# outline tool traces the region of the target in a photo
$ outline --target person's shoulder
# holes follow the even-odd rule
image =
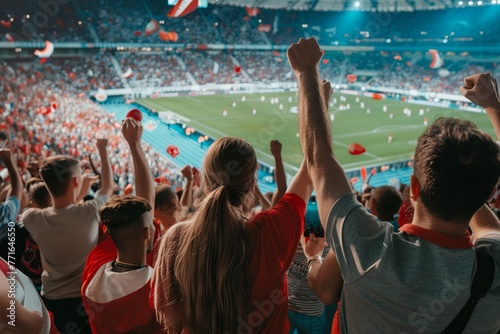
[[[98,194],[97,196],[92,199],[86,201],[79,207],[87,207],[85,208],[94,207],[100,207],[104,205],[109,199],[110,197],[106,195],[102,194]]]
[[[475,247],[479,249],[483,248],[487,248],[491,251],[494,251],[495,253],[500,255],[500,231],[491,231],[491,232],[484,234],[479,238],[474,241],[474,243]]]

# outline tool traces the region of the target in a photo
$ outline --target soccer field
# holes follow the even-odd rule
[[[494,131],[486,114],[424,106],[389,100],[377,100],[359,96],[359,103],[356,96],[342,95],[345,100],[341,102],[341,94],[335,93],[332,99],[336,99],[336,103],[329,107],[329,112],[335,116],[331,122],[335,155],[345,169],[353,169],[411,158],[413,154],[417,138],[425,129],[424,118],[428,118],[429,125],[439,116],[450,116],[472,120],[481,129],[493,135]],[[268,94],[255,93],[242,95],[188,96],[178,97],[140,99],[136,101],[148,108],[161,112],[173,112],[186,124],[214,138],[226,136],[234,136],[246,139],[256,148],[260,160],[273,165],[274,161],[269,150],[269,141],[277,138],[283,145],[283,158],[287,171],[293,174],[297,169],[302,159],[302,153],[298,136],[297,94],[293,93],[276,93]],[[346,147],[355,142],[360,144],[366,148],[366,152],[359,155],[350,155]],[[350,105],[350,110],[339,110],[341,105]],[[405,107],[411,109],[411,116],[407,116],[404,112]],[[388,134],[393,135],[393,141],[388,143]],[[419,115],[420,108],[424,111],[424,115]],[[383,105],[387,106],[387,112],[383,111]],[[228,114],[223,117],[224,109]]]

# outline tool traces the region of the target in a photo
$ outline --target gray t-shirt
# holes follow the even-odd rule
[[[348,194],[339,199],[333,206],[327,221],[327,242],[334,248],[341,270],[344,282],[340,308],[340,328],[342,333],[441,333],[461,310],[470,296],[470,288],[475,270],[475,256],[473,248],[469,247],[469,238],[452,238],[412,225],[407,229],[415,232],[405,232],[393,233],[393,226],[386,222],[380,222],[361,205],[353,194]],[[492,233],[475,241],[475,246],[491,254],[495,260],[496,269],[494,282],[488,294],[479,301],[464,333],[496,333],[500,328],[500,233]]]
[[[82,275],[87,256],[98,241],[98,232],[99,210],[109,198],[104,195],[98,195],[95,199],[86,202],[82,206],[72,205],[60,209],[48,208],[43,210],[37,209],[32,209],[25,212],[22,217],[22,221],[39,246],[43,268],[42,279],[42,296],[55,300],[59,299],[81,297],[80,291],[82,284]]]

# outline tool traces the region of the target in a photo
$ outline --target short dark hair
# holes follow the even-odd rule
[[[481,131],[470,121],[451,118],[439,118],[419,137],[415,153],[414,164],[414,175],[418,181],[419,191],[419,197],[431,215],[435,217],[446,221],[463,223],[469,221],[473,215],[489,197],[500,176],[500,149],[498,144],[487,134]]]
[[[371,200],[376,209],[378,216],[381,220],[390,222],[394,220],[394,216],[398,211],[402,203],[402,196],[400,192],[391,186],[381,186],[374,189],[372,193]]]
[[[53,197],[60,197],[66,192],[70,184],[70,180],[79,164],[79,161],[75,158],[68,156],[57,155],[49,157],[43,161],[40,172],[42,178]]]
[[[47,188],[44,182],[39,182],[31,185],[29,189],[28,198],[32,201],[36,203],[40,208],[46,208],[50,206],[52,202],[51,197]]]
[[[146,212],[151,211],[151,207],[147,200],[141,197],[128,195],[122,196],[113,196],[100,210],[100,215],[101,221],[108,229],[112,234],[112,232],[138,222],[140,217]]]
[[[163,209],[167,210],[172,208],[175,204],[174,200],[177,195],[173,191],[170,186],[159,186],[155,188],[155,201],[154,205],[155,209]]]

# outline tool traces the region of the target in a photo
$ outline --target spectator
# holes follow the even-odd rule
[[[372,214],[374,215],[382,221],[387,222],[392,224],[394,228],[394,232],[398,232],[398,225],[395,219],[395,215],[399,210],[401,206],[402,202],[402,196],[400,192],[391,186],[381,186],[373,189],[372,194],[369,201],[369,208]]]
[[[413,221],[400,229],[401,233],[394,234],[391,227],[378,221],[355,198],[343,171],[332,153],[331,131],[321,93],[317,67],[322,55],[316,40],[311,38],[292,45],[288,51],[289,61],[299,79],[299,90],[302,103],[300,131],[301,138],[308,137],[302,143],[305,154],[305,160],[316,190],[321,220],[325,226],[327,239],[334,249],[344,281],[339,318],[340,332],[382,332],[404,330],[442,332],[458,314],[469,298],[476,257],[467,229],[469,224],[476,237],[475,247],[491,254],[498,269],[500,265],[500,223],[491,211],[483,205],[493,191],[500,174],[500,149],[490,136],[480,131],[469,121],[441,118],[429,127],[418,140],[410,189],[414,213]],[[500,102],[495,80],[489,74],[466,78],[462,92],[473,101],[485,108],[495,128],[500,136]],[[500,277],[496,276],[488,295],[479,301],[465,329],[466,332],[496,333],[500,328],[498,313]],[[311,268],[319,271],[330,270],[330,278],[338,278],[338,269],[321,262],[321,257],[312,258]],[[439,304],[439,317],[435,311]],[[327,83],[327,91],[332,89]]]
[[[163,238],[153,276],[154,288],[154,303],[159,321],[167,333],[185,330],[191,334],[248,331],[271,333],[288,333],[286,279],[285,275],[294,255],[290,250],[296,248],[302,231],[305,203],[312,191],[307,173],[301,168],[282,199],[271,209],[263,212],[251,221],[246,221],[243,217],[242,206],[248,197],[253,195],[257,162],[254,149],[247,143],[240,139],[226,137],[215,141],[207,152],[202,169],[206,197],[191,220],[174,225]],[[211,306],[211,311],[207,312],[206,305]]]
[[[24,226],[18,222],[14,225],[15,233],[15,253],[9,257],[9,240],[6,238],[0,240],[0,254],[2,258],[11,259],[14,257],[17,269],[21,270],[30,279],[39,292],[42,284],[41,277],[43,271],[39,247],[31,234],[27,230]],[[52,201],[44,182],[40,179],[34,178],[27,183],[26,188],[28,192],[28,208],[35,208],[44,209],[52,205]]]
[[[91,333],[86,314],[82,314],[82,302],[80,294],[83,270],[87,256],[92,248],[96,245],[99,233],[98,217],[98,211],[112,193],[112,177],[107,150],[107,140],[99,139],[96,144],[100,154],[102,166],[101,175],[102,186],[94,200],[88,201],[80,207],[76,205],[90,189],[91,184],[95,179],[84,176],[78,160],[67,156],[53,156],[42,162],[41,175],[52,197],[53,205],[49,208],[43,210],[37,209],[30,209],[23,214],[22,221],[27,229],[39,245],[43,266],[41,294],[47,307],[54,315],[57,328],[61,331],[66,331],[79,329],[83,333]]]
[[[291,265],[287,273],[288,283],[288,317],[290,324],[290,334],[309,334],[323,333],[327,321],[326,317],[325,306],[308,284],[308,270],[307,259],[301,244],[299,244]],[[329,247],[325,247],[321,255],[326,257],[330,249]]]
[[[144,333],[162,333],[149,303],[150,287],[150,280],[152,273],[153,246],[159,235],[159,226],[153,223],[154,197],[153,179],[144,153],[140,145],[142,133],[142,126],[136,121],[130,118],[125,120],[122,126],[122,132],[130,147],[134,165],[135,175],[135,185],[137,196],[114,196],[100,211],[101,221],[106,227],[108,232],[94,249],[89,253],[83,276],[82,296],[86,312],[89,316],[90,323],[93,333],[123,333],[127,332]]]
[[[155,219],[159,222],[163,230],[167,230],[177,222],[180,216],[182,210],[177,195],[173,191],[170,186],[166,185],[156,187],[155,192],[154,215]]]
[[[277,140],[272,140],[270,143],[270,150],[273,156],[275,161],[274,176],[276,184],[276,189],[272,196],[270,200],[271,206],[272,207],[280,200],[285,193],[287,188],[286,177],[282,157],[282,144]]]
[[[18,271],[6,261],[0,257],[0,306],[1,310],[0,317],[0,332],[7,333],[17,333],[22,334],[27,333],[54,334],[59,333],[51,323],[51,319],[37,291],[28,278],[22,272]],[[10,273],[15,271],[15,275]],[[11,288],[13,284],[16,288]],[[14,312],[10,312],[13,308]],[[12,290],[15,291],[13,295]]]

